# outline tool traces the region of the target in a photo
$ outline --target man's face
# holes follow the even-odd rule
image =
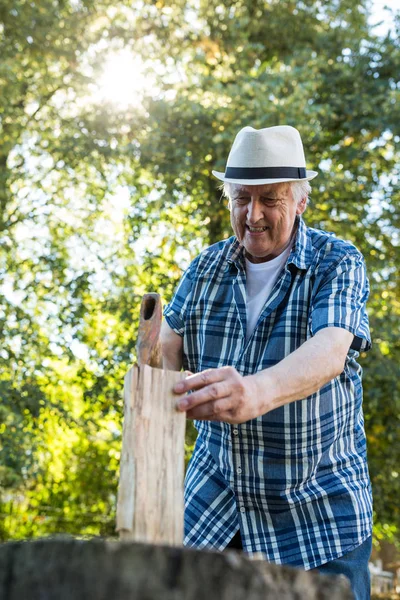
[[[233,230],[238,240],[242,242],[245,249],[247,258],[252,262],[256,263],[265,262],[276,257],[287,247],[293,231],[296,215],[300,215],[304,212],[306,205],[306,198],[297,204],[292,195],[290,184],[286,183],[278,184],[252,185],[231,184],[231,210],[230,217]]]

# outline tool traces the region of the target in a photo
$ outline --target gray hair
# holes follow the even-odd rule
[[[292,193],[293,198],[297,204],[306,197],[308,203],[308,198],[311,193],[311,186],[308,181],[293,181],[289,182]],[[229,200],[229,208],[231,208],[231,184],[228,182],[224,182],[220,187],[224,196]]]
[[[290,182],[291,192],[292,190],[292,195],[294,199],[297,204],[301,202],[306,197],[306,204],[308,204],[308,198],[311,193],[311,186],[308,180],[304,181],[298,181]]]

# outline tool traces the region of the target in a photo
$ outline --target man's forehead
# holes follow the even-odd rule
[[[285,192],[287,187],[287,183],[275,183],[271,184],[252,185],[234,184],[230,184],[232,196],[238,193],[243,193],[254,194],[252,193],[261,194],[266,194],[264,193],[275,194]]]

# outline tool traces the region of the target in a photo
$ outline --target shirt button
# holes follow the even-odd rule
[[[232,434],[233,432],[233,435],[237,436],[239,433],[238,429],[233,429]]]
[[[237,468],[237,473],[240,474],[242,473],[242,468],[240,467]]]
[[[245,508],[244,506],[240,506],[240,512],[243,513],[244,513],[246,509]]]

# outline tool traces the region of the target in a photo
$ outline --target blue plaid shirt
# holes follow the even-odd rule
[[[185,545],[223,550],[239,528],[244,550],[250,554],[262,552],[270,562],[291,564],[310,569],[337,558],[357,547],[371,534],[372,500],[367,463],[362,404],[361,368],[357,362],[358,352],[370,349],[370,334],[365,306],[369,290],[363,258],[354,246],[324,231],[308,228],[300,217],[292,251],[259,317],[255,330],[246,343],[246,274],[243,250],[235,236],[215,244],[203,251],[192,263],[183,276],[171,302],[165,309],[164,315],[171,328],[183,338],[184,368],[194,372],[230,365],[243,375],[251,374],[275,365],[323,328],[334,326],[349,330],[354,336],[342,373],[307,398],[290,403],[240,425],[196,420],[198,436],[185,480]]]

